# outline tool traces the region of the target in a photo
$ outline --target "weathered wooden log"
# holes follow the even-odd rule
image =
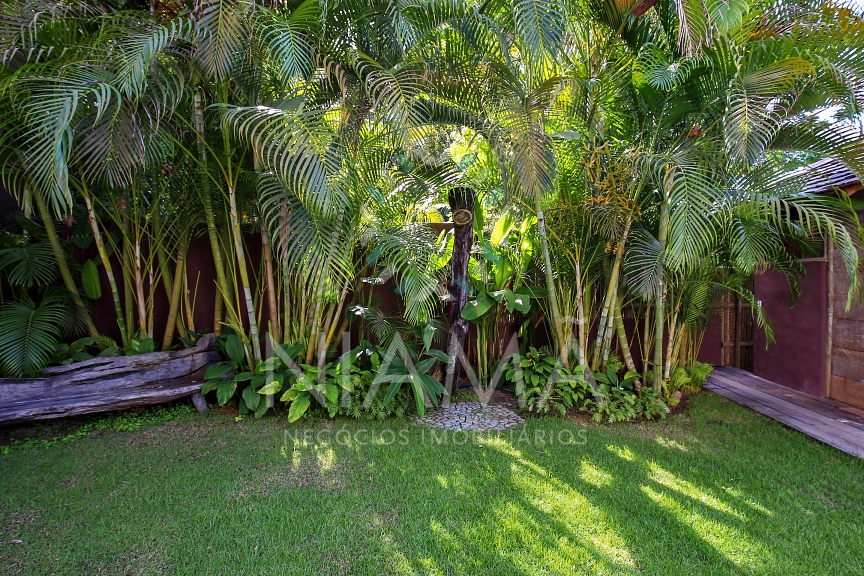
[[[158,352],[133,356],[109,358],[96,358],[82,362],[45,369],[46,378],[19,380],[0,379],[0,396],[5,400],[0,409],[0,423],[56,418],[165,402],[199,393],[206,367],[220,359],[214,350],[215,338],[211,333],[202,337],[194,348],[171,352]]]

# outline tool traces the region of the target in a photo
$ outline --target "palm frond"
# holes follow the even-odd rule
[[[45,299],[37,305],[31,301],[17,302],[7,302],[0,310],[0,371],[4,376],[18,378],[35,374],[45,367],[52,357],[56,346],[59,326],[65,313],[64,306],[56,301]]]

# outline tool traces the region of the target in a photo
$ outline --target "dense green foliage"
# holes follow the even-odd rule
[[[0,24],[3,59],[0,75],[0,174],[21,205],[20,225],[45,230],[0,253],[6,338],[30,330],[26,348],[0,364],[7,375],[30,374],[44,366],[57,333],[44,322],[25,328],[22,307],[51,301],[38,285],[57,281],[79,320],[77,332],[111,349],[89,318],[88,305],[108,280],[122,349],[131,353],[193,341],[206,328],[232,337],[237,375],[218,389],[220,402],[232,396],[256,414],[270,407],[255,390],[269,385],[267,360],[281,348],[322,387],[281,394],[302,415],[314,399],[335,414],[326,368],[354,345],[341,342],[350,327],[386,350],[395,340],[415,358],[445,334],[441,283],[446,277],[453,236],[429,226],[449,219],[448,192],[460,187],[473,190],[475,249],[469,265],[471,303],[462,314],[476,324],[467,373],[480,386],[500,384],[513,333],[523,355],[543,328],[562,369],[609,375],[611,394],[632,378],[632,394],[615,414],[663,413],[656,403],[687,387],[712,304],[721,290],[732,290],[750,303],[770,342],[771,324],[746,286],[753,274],[771,268],[786,275],[794,289],[803,269],[795,254],[810,253],[830,238],[844,259],[853,298],[858,292],[858,222],[848,197],[809,191],[815,174],[799,169],[804,160],[829,159],[864,175],[864,137],[859,129],[864,77],[864,20],[859,10],[834,1],[572,0],[465,2],[445,0],[246,3],[233,1],[104,6],[83,2],[25,1],[4,2]],[[185,263],[189,244],[198,234],[208,240],[218,291],[214,302],[200,302]],[[441,394],[433,366],[405,370],[420,412]],[[166,326],[154,326],[154,295],[161,290],[171,305]],[[67,257],[72,243],[95,246],[98,255],[78,266]],[[194,326],[195,307],[213,308],[213,326]],[[375,285],[391,286],[398,304],[381,307]],[[250,231],[261,235],[262,260],[251,262]],[[631,312],[641,329],[628,336],[623,318]],[[562,398],[547,381],[537,398]],[[63,217],[72,234],[58,233],[53,220]],[[637,367],[631,347],[646,361]]]

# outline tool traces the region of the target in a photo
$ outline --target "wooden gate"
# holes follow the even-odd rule
[[[722,322],[721,343],[721,366],[732,366],[753,372],[754,338],[754,325],[752,312],[750,304],[732,291],[726,290],[721,293],[718,306]],[[753,279],[746,288],[752,292],[753,286]]]

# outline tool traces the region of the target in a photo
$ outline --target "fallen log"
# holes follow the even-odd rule
[[[215,350],[215,338],[211,333],[201,337],[194,348],[177,351],[108,358],[99,358],[46,369],[44,378],[18,380],[0,379],[0,396],[5,400],[0,409],[0,423],[7,423],[56,418],[122,409],[149,404],[156,404],[199,394],[207,365],[220,360]],[[206,408],[206,404],[198,400],[196,409]]]

